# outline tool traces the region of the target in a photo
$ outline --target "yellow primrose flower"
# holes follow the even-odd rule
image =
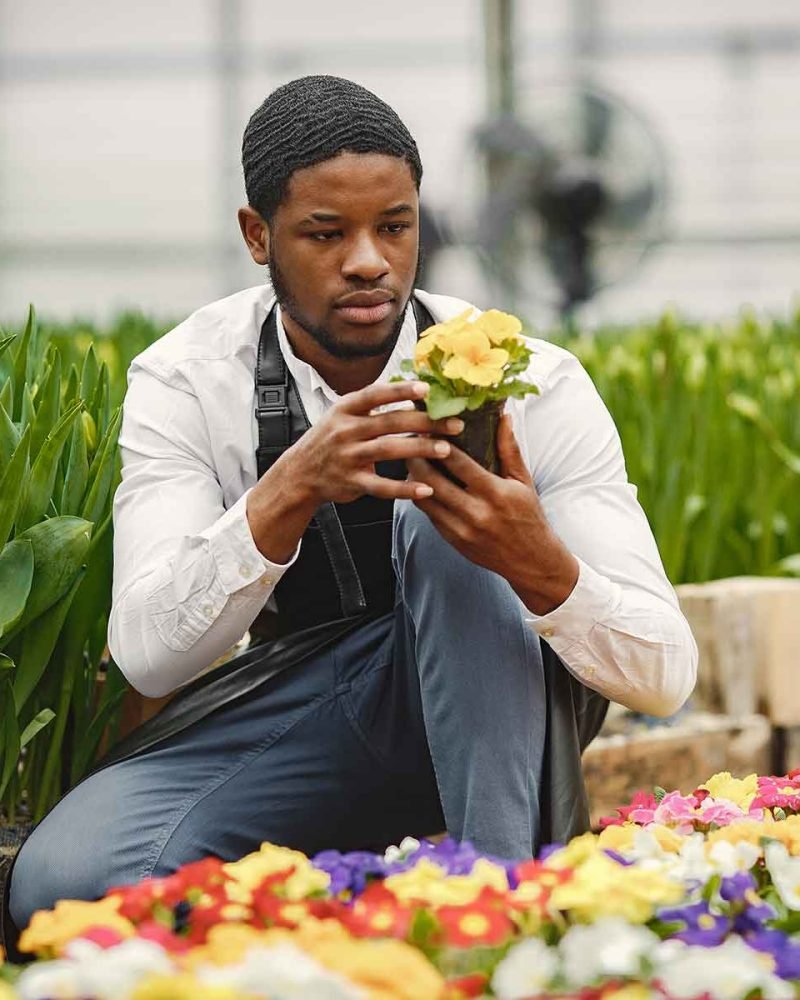
[[[233,987],[211,984],[205,984],[188,974],[179,975],[157,975],[148,977],[137,986],[130,995],[130,1000],[251,1000],[255,995],[239,991]]]
[[[599,834],[598,843],[601,849],[608,849],[623,853],[633,849],[635,836],[640,827],[636,824],[630,823],[608,826]],[[649,824],[646,831],[653,835],[662,851],[678,854],[684,842],[684,837],[673,830],[661,824]]]
[[[549,903],[551,908],[568,912],[573,920],[583,923],[591,923],[602,917],[617,916],[636,924],[642,924],[651,918],[657,907],[679,902],[684,896],[685,887],[655,871],[632,865],[628,867],[619,865],[601,851],[595,854],[574,870],[572,879],[554,888]]]
[[[0,981],[0,1000],[18,1000],[18,995],[11,986],[4,982]]]
[[[447,378],[457,378],[462,379],[471,385],[488,386],[498,383],[502,379],[503,369],[509,358],[508,352],[501,348],[492,347],[487,335],[477,329],[463,331],[458,337],[451,337],[449,343],[452,354],[441,370]]]
[[[641,983],[630,983],[607,990],[603,993],[603,1000],[654,1000],[656,995],[650,987]]]
[[[53,910],[35,912],[19,939],[19,950],[28,953],[35,953],[41,957],[48,957],[59,954],[69,942],[91,927],[102,927],[114,930],[124,938],[132,937],[135,932],[133,924],[117,912],[122,901],[121,896],[113,895],[96,902],[72,900],[59,900]]]
[[[485,333],[493,345],[498,345],[507,340],[522,340],[521,333],[522,325],[519,319],[515,316],[496,309],[491,309],[482,313],[475,321],[475,326]]]
[[[724,771],[714,775],[699,787],[708,791],[711,796],[716,799],[722,798],[732,802],[743,810],[747,811],[758,793],[757,774],[753,773],[742,779],[733,778],[730,772]]]
[[[264,842],[259,851],[251,853],[239,861],[226,864],[223,869],[237,883],[245,889],[251,891],[259,886],[264,878],[293,867],[294,871],[283,884],[286,897],[291,900],[299,900],[317,892],[326,890],[330,883],[330,877],[326,872],[316,869],[305,855],[298,851]],[[231,899],[237,902],[247,902],[249,899],[242,899],[235,891],[227,893]]]
[[[226,922],[214,925],[209,929],[205,943],[191,949],[184,957],[184,963],[189,969],[207,963],[222,966],[240,962],[251,947],[264,945],[266,931],[245,923]]]
[[[412,869],[385,878],[384,884],[402,904],[419,901],[435,905],[464,905],[475,900],[483,888],[488,887],[504,892],[509,888],[505,869],[482,858],[477,860],[469,874],[461,875],[448,875],[444,869],[427,858],[422,858]]]
[[[549,855],[545,863],[547,867],[559,869],[577,867],[600,850],[599,838],[590,832],[573,838],[565,847]]]
[[[444,994],[445,984],[441,975],[421,952],[407,943],[391,939],[353,938],[346,929],[336,921],[311,919],[301,927],[292,931],[282,928],[272,928],[264,934],[265,944],[290,943],[301,949],[329,970],[336,972],[364,989],[369,1000],[439,1000]]]

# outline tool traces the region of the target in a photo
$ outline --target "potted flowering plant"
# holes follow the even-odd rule
[[[528,367],[532,351],[521,333],[522,325],[517,317],[494,309],[478,314],[471,308],[447,321],[430,327],[423,332],[416,346],[414,358],[402,361],[400,369],[429,384],[428,396],[416,405],[425,409],[433,420],[458,415],[465,423],[464,431],[450,439],[482,466],[495,473],[500,470],[496,449],[496,432],[505,401],[509,397],[521,398],[530,393],[538,393],[538,387],[519,377]]]

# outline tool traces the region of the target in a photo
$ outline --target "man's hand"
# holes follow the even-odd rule
[[[443,537],[468,559],[505,577],[523,602],[535,614],[543,615],[559,606],[571,593],[578,579],[579,567],[577,561],[550,528],[513,433],[510,418],[504,414],[498,430],[497,445],[502,474],[493,476],[455,446],[443,463],[465,486],[458,486],[423,459],[411,459],[408,464],[410,476],[414,482],[428,484],[433,490],[432,496],[415,500],[416,505],[426,513]]]
[[[335,405],[285,454],[295,482],[304,484],[317,505],[325,501],[348,502],[366,494],[386,499],[414,499],[430,496],[431,486],[413,479],[395,480],[377,475],[375,463],[388,460],[443,457],[450,451],[448,444],[428,435],[433,434],[454,434],[463,428],[463,422],[455,418],[432,422],[426,412],[413,409],[399,409],[378,413],[372,412],[383,405],[424,398],[429,388],[424,382],[376,384],[346,395]]]

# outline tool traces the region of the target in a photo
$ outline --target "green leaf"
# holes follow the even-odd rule
[[[13,377],[7,377],[0,392],[0,405],[5,411],[7,415],[13,413],[13,404],[14,400],[13,381]],[[8,419],[12,426],[15,426],[9,415]]]
[[[63,402],[65,408],[74,400],[78,397],[79,385],[79,376],[77,368],[74,363],[70,367],[69,375],[64,393]]]
[[[14,629],[22,618],[31,589],[34,572],[34,562],[33,547],[30,541],[25,539],[17,539],[5,545],[0,552],[0,638]]]
[[[16,338],[13,335],[0,340],[0,358]]]
[[[425,400],[428,414],[433,421],[450,416],[454,416],[464,411],[467,406],[468,397],[450,395],[438,385],[431,385],[429,392]]]
[[[6,637],[11,638],[63,597],[71,587],[83,564],[90,546],[93,525],[79,518],[60,516],[41,522],[28,529],[10,545],[14,545],[19,541],[29,541],[33,548],[34,569],[30,593],[23,615],[12,630],[7,630]]]
[[[15,664],[13,660],[8,656],[4,654],[0,653],[0,670],[9,670],[15,668]]]
[[[71,438],[59,510],[61,514],[78,515],[85,494],[88,480],[89,466],[83,419],[76,421],[72,429]]]
[[[121,425],[122,411],[119,407],[115,412],[103,441],[99,445],[89,473],[89,490],[81,511],[81,517],[96,523],[103,515],[116,470],[117,444]]]
[[[88,406],[91,404],[97,384],[98,374],[98,366],[96,354],[93,345],[90,345],[85,356],[81,373],[80,390],[80,395],[83,400]]]
[[[50,708],[43,708],[28,724],[22,732],[20,739],[21,750],[25,748],[29,742],[55,718],[55,714]]]
[[[36,414],[33,424],[33,431],[31,441],[31,454],[36,456],[49,432],[58,421],[60,410],[61,372],[61,362],[58,350],[54,349],[52,363],[39,387],[36,403]]]
[[[62,416],[47,436],[34,462],[25,496],[22,502],[18,522],[18,528],[23,530],[41,519],[48,510],[55,483],[60,455],[75,420],[80,412],[81,404],[77,400]]]
[[[18,423],[18,429],[20,433],[27,427],[31,425],[35,416],[35,408],[29,386],[23,385],[21,392],[22,399],[20,419]],[[15,403],[17,397],[15,392]]]
[[[18,765],[21,746],[19,727],[14,704],[10,683],[5,675],[0,674],[0,743],[2,747],[2,769],[0,773],[0,799],[4,794],[7,786]]]
[[[89,768],[96,753],[104,732],[116,712],[120,707],[127,691],[123,689],[114,693],[97,712],[82,738],[80,744],[73,757],[72,781],[77,782]]]
[[[665,797],[667,793],[663,787],[659,786],[655,786],[654,791],[654,797],[657,804],[660,804]]]
[[[68,612],[86,571],[81,569],[74,582],[66,594],[39,617],[34,628],[26,629],[23,633],[22,648],[17,661],[17,668],[13,683],[13,693],[19,714],[38,684],[50,660],[63,627]]]
[[[0,467],[5,468],[12,457],[19,444],[20,438],[20,434],[14,424],[11,420],[6,409],[0,401]]]
[[[26,429],[0,480],[0,547],[8,540],[18,512],[19,506],[28,478],[30,429]]]
[[[34,307],[30,305],[26,325],[15,354],[14,369],[14,406],[11,418],[18,423],[22,418],[23,399],[24,395],[23,390],[26,386],[27,380],[27,368],[30,344],[32,336],[37,329],[37,322]]]
[[[779,561],[773,568],[773,572],[781,575],[800,576],[800,551],[784,558]]]

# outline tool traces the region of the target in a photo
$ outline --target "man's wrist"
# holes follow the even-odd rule
[[[580,565],[578,561],[560,541],[554,536],[550,544],[539,549],[535,555],[525,564],[525,568],[508,580],[510,584],[528,610],[538,616],[549,614],[563,604],[574,590],[580,574]]]
[[[291,461],[283,461],[289,457],[287,451],[258,482],[248,495],[246,510],[248,523],[256,546],[263,556],[278,565],[287,562],[294,553],[301,538],[319,505],[319,501],[303,477],[295,474]]]

